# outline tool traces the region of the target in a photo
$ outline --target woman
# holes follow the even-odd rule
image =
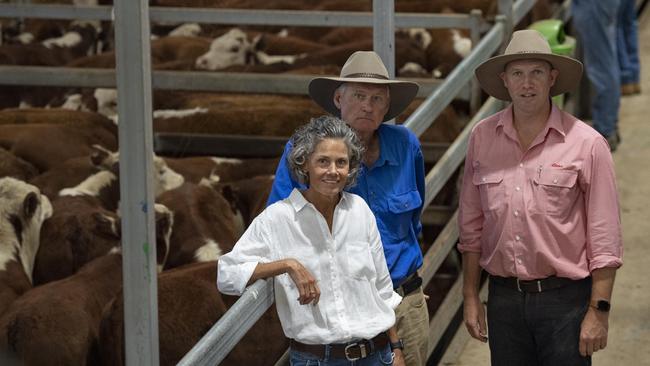
[[[395,320],[394,309],[402,299],[393,290],[374,216],[363,199],[342,189],[354,184],[362,156],[362,146],[354,131],[338,118],[323,115],[300,128],[292,138],[293,148],[288,158],[289,166],[295,178],[309,187],[305,190],[294,189],[289,197],[270,206],[255,219],[231,252],[221,257],[218,264],[218,289],[225,294],[240,295],[247,286],[262,278],[274,277],[276,306],[285,335],[291,339],[291,365],[306,365],[318,362],[322,365],[392,365],[391,343],[399,342],[394,326]]]

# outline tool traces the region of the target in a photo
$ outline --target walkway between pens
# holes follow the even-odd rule
[[[621,207],[624,246],[623,267],[618,271],[612,301],[608,345],[605,350],[597,352],[593,358],[593,366],[631,366],[650,365],[650,11],[645,11],[639,22],[639,38],[642,68],[642,95],[622,97],[619,125],[622,143],[614,154]],[[488,346],[470,338],[457,362],[444,365],[471,366],[490,365]]]

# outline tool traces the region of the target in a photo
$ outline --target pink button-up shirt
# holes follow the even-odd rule
[[[619,208],[612,158],[607,143],[602,136],[583,122],[553,106],[546,127],[534,140],[526,152],[519,145],[510,107],[477,123],[471,135],[467,153],[460,199],[459,220],[460,238],[459,251],[480,253],[480,264],[489,274],[506,277],[517,277],[523,280],[538,279],[553,275],[575,279],[586,278],[593,269],[622,266],[622,247]]]

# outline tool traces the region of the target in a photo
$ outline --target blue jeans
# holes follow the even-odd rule
[[[617,129],[618,114],[620,105],[620,73],[616,43],[616,28],[619,5],[619,0],[572,0],[572,6],[573,22],[576,30],[579,34],[584,56],[586,74],[594,88],[594,97],[592,101],[592,111],[593,125],[596,130],[606,137],[613,135]]]
[[[620,68],[621,84],[639,83],[640,79],[640,64],[638,50],[638,28],[636,16],[635,4],[635,0],[620,0],[617,29],[617,45],[618,59]]]
[[[557,289],[536,293],[525,293],[490,281],[487,310],[489,342],[491,354],[491,364],[495,366],[576,366],[591,365],[591,357],[581,357],[579,350],[580,327],[587,310],[591,293],[591,279],[587,278]]]
[[[350,361],[344,358],[330,358],[330,348],[327,346],[325,357],[321,359],[310,353],[301,352],[291,349],[289,354],[291,366],[364,366],[393,365],[393,359],[392,352],[389,345],[386,345],[386,347],[377,351],[365,358],[354,361]]]

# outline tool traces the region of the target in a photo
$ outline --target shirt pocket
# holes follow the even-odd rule
[[[572,206],[573,207],[578,194],[576,184],[578,175],[576,171],[564,170],[541,170],[538,176],[533,179],[540,191],[542,202],[538,202],[538,205],[545,208],[545,213],[553,215],[566,215]]]
[[[496,210],[504,205],[505,201],[505,188],[503,182],[504,175],[503,171],[497,171],[493,172],[474,172],[472,179],[472,183],[479,189],[482,209],[485,212]]]
[[[391,215],[385,224],[389,229],[390,234],[396,239],[399,240],[405,238],[409,233],[412,225],[414,212],[417,209],[423,204],[418,190],[414,190],[405,193],[389,196],[387,201],[388,205],[388,210]]]
[[[374,263],[371,256],[369,244],[367,242],[357,241],[352,241],[344,243],[345,250],[341,252],[345,255],[343,262],[345,264],[344,272],[350,277],[356,279],[368,280],[375,277],[375,272]]]

